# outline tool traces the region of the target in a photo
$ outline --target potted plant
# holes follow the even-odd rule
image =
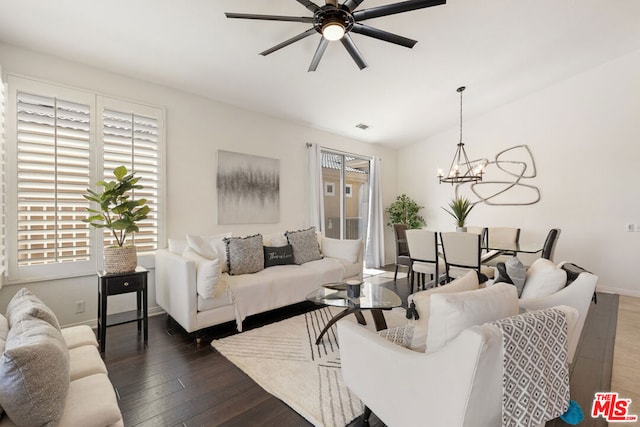
[[[465,223],[467,217],[475,205],[471,204],[471,203],[467,198],[463,197],[457,197],[449,203],[450,210],[443,207],[445,211],[455,218],[456,221],[457,231],[466,231]]]
[[[396,197],[396,200],[385,210],[389,215],[389,221],[387,225],[392,226],[395,224],[406,224],[410,230],[426,225],[424,218],[418,214],[419,210],[423,208],[423,206],[419,206],[416,202],[405,194]]]
[[[138,222],[147,218],[150,209],[146,204],[146,199],[131,200],[130,192],[135,189],[140,189],[144,186],[137,184],[139,178],[135,177],[133,172],[129,174],[125,166],[119,166],[112,172],[116,180],[107,182],[102,180],[97,182],[95,186],[102,187],[103,191],[97,192],[87,188],[89,194],[83,196],[88,200],[98,204],[99,209],[86,208],[92,215],[82,221],[100,229],[105,228],[110,230],[118,245],[104,247],[104,268],[106,273],[120,273],[134,271],[137,265],[137,253],[134,245],[125,245],[126,239],[129,234],[139,231]]]

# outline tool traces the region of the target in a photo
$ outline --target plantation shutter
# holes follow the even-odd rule
[[[18,266],[24,266],[62,262],[88,260],[90,256],[90,230],[88,224],[80,221],[88,217],[87,208],[89,203],[83,196],[90,185],[90,139],[91,135],[90,106],[54,97],[41,96],[24,92],[17,92],[17,258]]]
[[[143,189],[134,191],[132,199],[146,198],[150,211],[147,219],[139,223],[139,231],[127,238],[126,244],[135,244],[138,253],[153,252],[158,246],[159,168],[159,123],[160,111],[154,116],[147,116],[130,112],[124,112],[114,109],[104,108],[102,113],[103,155],[105,181],[114,180],[113,171],[116,167],[124,165],[130,173],[135,172]],[[109,231],[105,229],[104,238],[104,245],[116,245],[115,239]]]
[[[2,73],[0,68],[0,276],[3,276],[6,268],[5,261],[6,257],[5,246],[5,237],[6,233],[5,226],[6,201],[5,172],[5,113],[6,87],[1,78]],[[0,278],[0,287],[2,287],[3,280]]]

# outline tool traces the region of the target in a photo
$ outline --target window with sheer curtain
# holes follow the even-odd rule
[[[162,109],[14,76],[9,76],[8,110],[14,114],[7,117],[8,133],[7,144],[7,195],[9,199],[7,216],[9,227],[7,243],[9,279],[17,280],[62,277],[94,273],[100,265],[102,246],[112,244],[110,233],[97,232],[81,220],[88,218],[87,208],[91,205],[83,196],[98,179],[113,180],[112,170],[116,167],[124,164],[130,172],[134,170],[144,188],[133,197],[147,199],[151,212],[148,219],[140,225],[140,233],[127,243],[135,243],[140,254],[149,253],[157,248],[161,226],[161,193],[164,113]]]

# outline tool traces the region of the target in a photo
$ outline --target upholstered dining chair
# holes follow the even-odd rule
[[[517,244],[519,241],[521,228],[507,227],[489,227],[486,229],[485,240],[486,246],[489,248],[494,247],[498,244]],[[511,257],[516,255],[516,252],[493,251],[489,250],[482,256],[482,263],[487,266],[494,267],[500,262],[506,262]]]
[[[474,270],[490,278],[494,278],[494,269],[481,264],[481,236],[475,233],[461,232],[441,232],[440,236],[445,263],[447,280],[459,277],[463,275],[470,270]]]
[[[409,227],[405,224],[393,224],[395,243],[396,255],[395,264],[394,281],[396,281],[399,267],[401,265],[405,266],[409,268],[408,274],[410,277],[412,273],[411,269],[411,265],[410,254],[406,239],[406,232]]]
[[[438,237],[436,232],[422,229],[406,230],[406,237],[410,255],[412,273],[410,279],[410,288],[412,293],[414,290],[414,276],[418,273],[418,286],[420,286],[420,278],[422,278],[422,287],[424,290],[426,283],[425,276],[428,274],[434,282],[434,286],[437,286],[441,275],[445,273],[446,267],[444,261],[438,256]]]

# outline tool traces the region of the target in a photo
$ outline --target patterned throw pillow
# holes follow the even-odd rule
[[[265,246],[263,249],[264,253],[264,267],[266,268],[278,265],[294,264],[293,246],[287,244],[287,245],[280,247]]]
[[[258,234],[242,238],[238,237],[225,238],[224,240],[228,261],[228,269],[230,275],[235,275],[255,273],[264,269],[264,264],[263,241],[262,235]]]
[[[285,234],[289,243],[293,248],[294,259],[296,264],[300,265],[312,261],[322,259],[322,255],[321,255],[317,237],[315,227],[308,228],[310,229],[295,231],[287,231]]]
[[[526,275],[526,268],[520,260],[516,256],[512,256],[514,257],[509,258],[505,264],[506,273],[516,287],[518,291],[518,296],[521,295],[525,285]]]

